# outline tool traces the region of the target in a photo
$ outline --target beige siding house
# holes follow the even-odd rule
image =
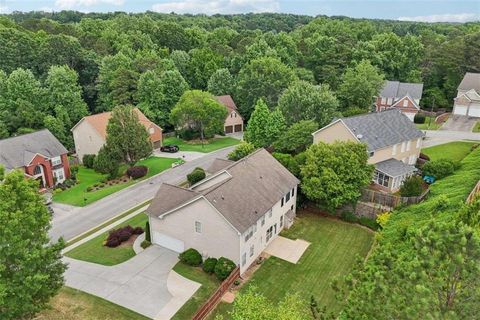
[[[453,113],[455,115],[475,117],[480,117],[480,73],[466,73],[462,81],[457,89],[457,96],[454,100],[454,104]]]
[[[215,161],[207,171],[212,172],[214,166],[218,171],[188,189],[163,183],[148,209],[152,239],[153,243],[181,253],[188,248],[196,248],[204,257],[227,257],[239,265],[241,274],[251,265],[266,247],[284,228],[288,228],[293,222],[296,210],[296,194],[299,181],[263,148],[236,162],[221,160]]]
[[[111,116],[111,112],[105,112],[103,113],[87,116],[81,119],[71,130],[73,134],[76,152],[78,158],[81,163],[84,155],[89,154],[97,154],[102,146],[105,144],[107,133],[107,128],[108,122]],[[137,114],[140,122],[144,125],[149,134],[152,144],[155,149],[160,148],[162,141],[162,129],[157,125],[150,121],[139,109],[135,108],[134,110]]]
[[[424,134],[419,130],[415,126],[407,117],[398,110],[394,109],[390,109],[385,111],[338,119],[313,133],[313,137],[314,143],[324,142],[329,143],[337,141],[355,141],[361,143],[365,143],[370,156],[368,162],[376,167],[373,178],[373,182],[377,184],[386,191],[396,192],[398,190],[405,179],[416,171],[414,166],[420,153]]]
[[[228,112],[224,125],[224,133],[229,134],[236,132],[242,132],[244,129],[244,122],[243,118],[240,114],[231,96],[229,95],[222,96],[216,96],[217,101],[218,101],[226,107]]]

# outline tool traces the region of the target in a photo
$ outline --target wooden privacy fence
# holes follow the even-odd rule
[[[393,208],[401,204],[407,204],[405,205],[415,204],[421,202],[428,194],[430,190],[428,189],[424,191],[421,195],[412,197],[403,197],[392,194],[386,193],[381,192],[369,189],[363,189],[362,194],[360,199],[361,201],[370,202]]]
[[[473,202],[476,198],[480,192],[480,182],[479,180],[467,198],[466,203],[469,204]]]
[[[201,307],[200,307],[192,318],[192,320],[201,320],[205,319],[208,314],[214,309],[224,294],[230,287],[233,283],[240,275],[240,270],[238,266],[236,269],[234,269],[227,279],[225,279],[217,289]]]

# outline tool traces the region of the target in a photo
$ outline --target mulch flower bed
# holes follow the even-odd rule
[[[133,228],[132,226],[128,225],[118,229],[114,229],[110,231],[108,237],[105,242],[104,245],[112,248],[117,247],[124,243],[131,242],[132,244],[136,237],[145,231],[140,227]]]

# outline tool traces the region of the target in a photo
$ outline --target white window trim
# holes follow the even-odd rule
[[[408,101],[409,100],[405,99],[403,101],[403,107],[408,107]]]
[[[411,141],[410,140],[407,142],[406,151],[410,151],[411,147]]]
[[[57,156],[59,157],[54,157],[50,159],[52,166],[54,166],[61,165],[62,163],[62,161],[61,156]]]
[[[421,147],[420,146],[421,138],[418,138],[416,143],[416,147],[417,149]]]
[[[394,145],[393,146],[392,151],[392,155],[396,155],[397,151],[397,144],[396,144]]]
[[[195,221],[194,226],[195,231],[197,234],[201,234],[202,232],[202,223],[199,221]]]
[[[405,152],[406,145],[405,140],[403,143],[402,141],[401,150],[402,153]]]
[[[388,98],[387,100],[387,104],[390,105],[392,104],[392,98]]]

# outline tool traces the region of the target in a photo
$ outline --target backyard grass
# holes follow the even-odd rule
[[[150,319],[135,312],[120,306],[98,297],[67,287],[63,287],[57,295],[51,300],[51,308],[42,312],[33,319],[37,320],[145,320]]]
[[[476,122],[476,123],[473,129],[472,128],[472,132],[478,132],[476,133],[480,132],[480,121]]]
[[[431,160],[445,159],[449,159],[455,161],[460,161],[466,157],[472,150],[471,148],[476,142],[460,141],[452,142],[422,149],[422,153],[423,153],[429,156]]]
[[[208,153],[216,150],[235,145],[239,144],[240,140],[230,137],[214,138],[204,142],[206,144],[196,143],[194,144],[175,137],[171,137],[164,139],[163,145],[173,144],[177,145],[181,151],[191,151]]]
[[[419,130],[437,130],[443,125],[435,123],[435,117],[429,117],[427,116],[425,120],[425,123],[421,124],[415,124]]]
[[[244,292],[250,285],[255,285],[260,293],[272,302],[277,303],[283,299],[287,293],[297,293],[308,303],[312,294],[321,306],[326,306],[328,311],[338,313],[342,307],[342,303],[335,298],[335,292],[331,287],[331,281],[337,277],[345,276],[351,271],[357,256],[366,257],[373,243],[374,233],[360,226],[321,216],[310,213],[300,212],[292,228],[282,232],[282,236],[294,239],[300,238],[312,243],[305,252],[297,264],[293,264],[275,257],[268,258],[255,273],[249,282],[243,286],[240,292]],[[217,313],[226,316],[228,311],[231,310],[231,305],[222,302],[211,317],[213,320]]]
[[[71,258],[108,266],[119,264],[135,256],[135,253],[131,245],[121,245],[115,248],[110,248],[103,245],[104,240],[108,237],[108,232],[104,233],[65,253],[65,255]],[[130,225],[133,227],[140,227],[145,228],[145,224],[148,220],[146,213],[141,213],[113,228],[118,228],[122,226]]]
[[[170,158],[151,157],[140,161],[136,165],[146,165],[149,169],[147,175],[141,179],[135,180],[130,180],[127,182],[106,187],[96,191],[86,192],[87,188],[90,187],[106,178],[106,175],[95,172],[93,169],[88,169],[81,166],[78,171],[77,178],[80,182],[69,189],[53,195],[53,201],[68,204],[75,206],[84,206],[99,200],[107,196],[125,188],[137,182],[157,174],[171,167],[172,164],[180,159]]]
[[[174,316],[171,320],[178,320],[191,319],[194,314],[198,309],[215,291],[221,283],[214,275],[210,275],[204,272],[201,268],[197,268],[186,265],[182,262],[178,262],[173,269],[175,271],[184,277],[197,282],[201,284],[201,286],[195,293],[182,307]]]

